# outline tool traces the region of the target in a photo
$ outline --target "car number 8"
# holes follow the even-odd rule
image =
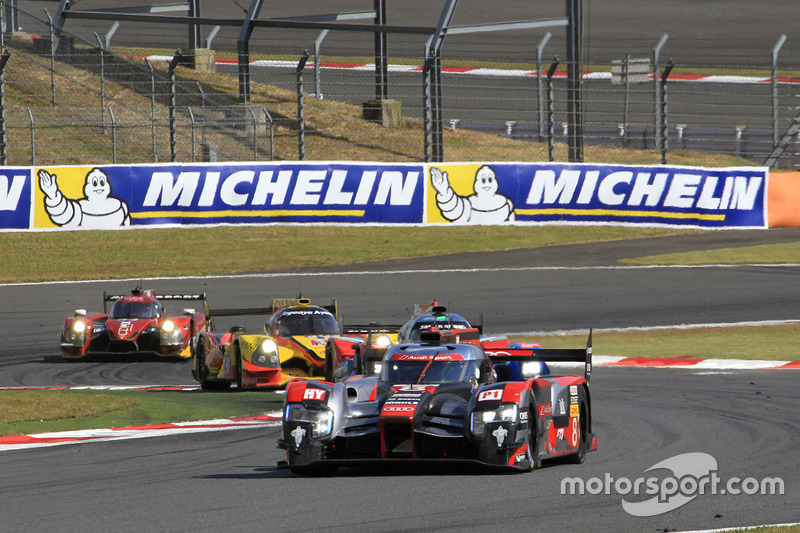
[[[579,424],[578,426],[579,417],[573,417],[572,420],[572,428],[571,443],[574,448],[578,445],[579,433]]]

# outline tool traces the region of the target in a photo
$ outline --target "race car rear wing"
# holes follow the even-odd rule
[[[330,312],[337,317],[337,301],[334,299],[330,305],[325,305],[311,304],[309,298],[279,298],[273,300],[271,307],[243,308],[221,309],[214,309],[210,311],[211,315],[216,317],[225,316],[256,315],[271,315],[286,307],[295,306],[307,306],[312,305],[315,307],[320,307]]]
[[[534,349],[510,349],[506,348],[498,350],[485,350],[490,359],[494,362],[526,362],[530,361],[535,362],[573,362],[584,363],[584,377],[588,383],[590,379],[592,370],[592,330],[590,329],[585,349],[548,349],[544,348]]]
[[[402,325],[374,323],[371,323],[366,325],[355,324],[342,326],[343,335],[354,335],[387,334],[398,333]]]
[[[152,289],[142,290],[139,286],[128,294],[123,295],[117,294],[110,294],[104,291],[103,296],[103,303],[104,313],[108,313],[107,307],[109,302],[115,302],[120,299],[127,296],[139,294],[152,297],[162,301],[202,301],[205,314],[209,314],[206,292],[198,293],[162,294],[158,294]]]

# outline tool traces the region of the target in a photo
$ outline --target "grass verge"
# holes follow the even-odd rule
[[[337,264],[351,264],[399,258],[421,257],[460,252],[502,250],[675,234],[693,231],[667,228],[638,228],[614,226],[491,226],[399,227],[301,226],[222,226],[209,228],[173,228],[118,231],[84,231],[32,233],[24,232],[0,233],[0,247],[4,256],[0,274],[0,283],[76,280],[218,275]]]
[[[121,427],[225,418],[260,414],[281,409],[283,397],[275,393],[263,392],[208,393],[189,391],[153,391],[141,390],[119,391],[53,391],[7,390],[0,393],[0,436],[30,434],[87,429]]]
[[[598,355],[608,355],[630,357],[678,357],[783,361],[800,360],[800,345],[796,342],[800,335],[800,324],[791,324],[721,328],[670,329],[662,330],[611,332],[594,332],[593,337],[593,354]],[[586,341],[586,334],[564,335],[531,337],[521,336],[513,339],[526,342],[534,341],[551,348],[573,348],[583,346]]]

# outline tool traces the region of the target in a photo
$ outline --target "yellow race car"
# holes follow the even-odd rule
[[[234,382],[240,389],[272,388],[283,387],[290,379],[298,378],[323,380],[324,376],[325,347],[329,338],[341,335],[341,327],[337,317],[337,308],[335,299],[331,305],[312,305],[308,297],[274,299],[270,308],[210,311],[213,317],[224,316],[270,314],[262,334],[247,334],[243,327],[237,326],[225,332],[200,332],[193,353],[192,375],[204,390],[228,389]]]

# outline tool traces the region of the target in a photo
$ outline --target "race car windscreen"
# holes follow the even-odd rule
[[[146,302],[135,302],[120,300],[113,305],[110,315],[110,319],[133,319],[156,318],[160,317],[162,313],[162,304],[156,301]]]
[[[278,335],[285,336],[310,335],[336,335],[340,334],[339,325],[334,316],[325,310],[319,309],[304,309],[300,310],[288,310],[283,312],[278,319],[277,329]]]
[[[424,360],[420,361],[385,361],[381,371],[381,381],[391,383],[419,383],[465,382],[478,379],[480,375],[479,362],[474,360],[447,361],[449,360],[436,361]]]

